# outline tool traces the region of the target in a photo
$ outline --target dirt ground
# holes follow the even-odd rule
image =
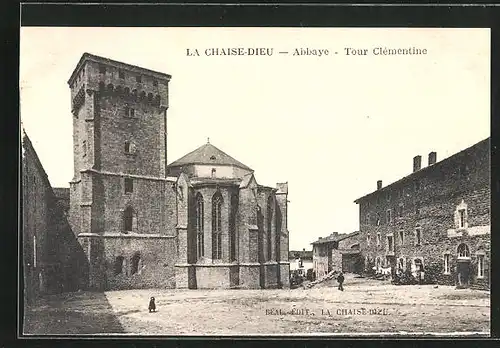
[[[489,292],[443,286],[424,285],[420,286],[395,286],[386,281],[359,279],[347,277],[344,292],[338,291],[335,283],[327,283],[311,289],[277,290],[186,290],[164,289],[113,291],[102,293],[82,292],[51,296],[43,299],[25,313],[24,334],[95,334],[186,335],[286,335],[387,333],[402,335],[417,335],[427,333],[439,333],[447,336],[473,332],[488,337],[490,329],[490,296]],[[149,314],[147,308],[150,296],[156,297],[157,312]]]

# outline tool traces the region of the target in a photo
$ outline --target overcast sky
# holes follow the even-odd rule
[[[334,231],[348,233],[359,229],[358,206],[352,201],[376,189],[376,180],[383,180],[384,186],[410,173],[414,155],[422,155],[422,166],[427,165],[427,153],[436,150],[439,161],[488,137],[490,132],[490,29],[421,29],[187,28],[37,28],[21,28],[20,84],[21,90],[21,120],[54,187],[68,187],[73,174],[72,123],[70,92],[67,82],[81,55],[86,52],[170,74],[170,107],[168,111],[168,163],[204,144],[209,136],[211,143],[253,169],[259,184],[273,186],[278,182],[289,182],[289,214],[290,250],[311,249],[311,242]],[[427,49],[427,55],[411,56],[345,56],[344,47],[365,48],[371,52],[374,47],[405,48],[413,46]],[[274,56],[204,56],[205,48],[273,47]],[[329,56],[292,56],[293,49],[302,48],[329,49]],[[200,57],[186,57],[187,48],[200,50]],[[287,55],[277,53],[289,50]]]

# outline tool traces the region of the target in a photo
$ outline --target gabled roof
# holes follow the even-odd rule
[[[390,190],[395,186],[403,182],[429,172],[433,170],[440,170],[444,164],[446,164],[454,160],[459,156],[476,148],[487,146],[489,147],[490,137],[489,137],[467,148],[444,159],[432,165],[425,167],[402,178],[386,186],[365,195],[355,200],[354,203],[359,204],[359,202],[377,193],[386,192]]]
[[[174,167],[193,164],[231,165],[239,167],[248,170],[252,171],[252,169],[228,155],[213,145],[209,143],[207,143],[175,161],[170,164],[169,167]]]

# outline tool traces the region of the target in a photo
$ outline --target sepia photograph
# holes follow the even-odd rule
[[[21,142],[20,301],[22,305],[22,337],[208,336],[407,337],[490,337],[491,238],[490,129],[490,29],[473,28],[95,27],[20,27],[20,134]]]

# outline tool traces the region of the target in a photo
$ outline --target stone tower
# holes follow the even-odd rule
[[[167,178],[167,120],[169,75],[85,53],[79,61],[68,82],[71,89],[71,108],[73,120],[74,176],[70,184],[70,222],[89,258],[90,270],[89,287],[100,289],[120,288],[156,285],[148,283],[148,273],[152,278],[162,273],[154,267],[167,268],[173,267],[167,259],[159,260],[163,255],[174,254],[176,216],[169,212],[175,211],[175,182]]]

